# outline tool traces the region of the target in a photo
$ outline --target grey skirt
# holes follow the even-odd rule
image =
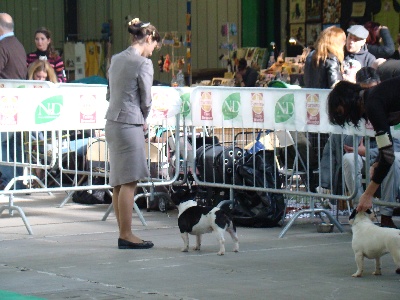
[[[136,125],[128,124],[106,120],[105,135],[109,150],[110,173],[109,182],[112,187],[137,181],[150,176],[146,160],[145,145],[145,139],[142,125]]]

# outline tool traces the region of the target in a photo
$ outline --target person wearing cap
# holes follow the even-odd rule
[[[369,52],[366,45],[366,40],[369,35],[368,30],[364,26],[360,25],[353,25],[347,30],[348,34],[346,40],[345,55],[343,67],[343,79],[354,83],[356,81],[355,74],[363,67],[371,67],[375,60],[376,60],[375,56],[370,53]]]

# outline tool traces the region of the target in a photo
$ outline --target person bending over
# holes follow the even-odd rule
[[[366,89],[361,86],[350,82],[344,81],[339,82],[331,92],[328,97],[328,114],[330,123],[344,127],[347,124],[358,127],[361,119],[365,119],[371,123],[376,133],[375,137],[379,152],[377,159],[370,168],[371,180],[365,191],[361,196],[357,207],[357,211],[365,211],[372,207],[373,196],[387,175],[395,160],[395,156],[393,144],[393,139],[389,128],[400,123],[400,77],[396,77],[385,81],[374,87]]]

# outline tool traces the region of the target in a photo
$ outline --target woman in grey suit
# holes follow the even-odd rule
[[[131,46],[112,57],[109,72],[110,97],[108,110],[106,114],[106,120],[105,133],[109,148],[110,174],[110,184],[113,188],[113,196],[112,201],[119,228],[119,234],[118,245],[119,249],[144,249],[153,247],[153,243],[149,241],[144,241],[133,234],[131,229],[134,198],[138,180],[145,178],[150,176],[146,161],[144,132],[147,128],[146,121],[151,108],[151,89],[154,71],[152,61],[146,57],[151,57],[153,51],[158,45],[161,39],[157,29],[149,23],[145,23],[136,18],[128,23],[128,28],[131,38]]]

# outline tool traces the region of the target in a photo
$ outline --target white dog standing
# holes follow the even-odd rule
[[[394,261],[397,266],[396,273],[400,275],[400,230],[391,228],[385,228],[375,225],[371,220],[376,216],[371,211],[363,212],[358,212],[354,209],[349,218],[349,222],[352,226],[353,237],[352,240],[352,247],[355,254],[355,259],[357,266],[357,271],[351,276],[356,277],[362,277],[364,262],[364,257],[371,259],[375,259],[375,271],[371,274],[376,275],[382,275],[381,270],[380,257],[385,254],[390,253]]]
[[[228,231],[234,243],[234,252],[239,252],[239,243],[235,227],[230,217],[222,210],[216,207],[212,207],[198,206],[197,202],[193,200],[189,200],[180,203],[178,207],[179,212],[178,217],[178,224],[184,244],[181,252],[187,252],[189,248],[189,239],[188,234],[196,235],[196,245],[193,250],[200,250],[201,244],[201,234],[214,232],[220,245],[220,249],[218,255],[225,255],[225,245],[224,232]]]

